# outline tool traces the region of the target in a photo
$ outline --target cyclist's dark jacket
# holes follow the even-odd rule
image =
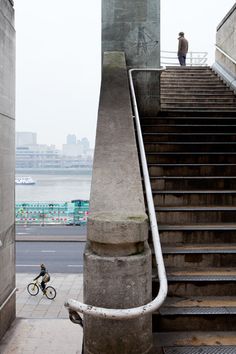
[[[41,275],[42,277],[48,272],[46,271],[48,270],[45,269],[41,270],[40,274],[33,280],[37,280]]]

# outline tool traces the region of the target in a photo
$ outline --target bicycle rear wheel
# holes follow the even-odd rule
[[[27,289],[28,293],[32,296],[36,296],[37,295],[39,291],[39,286],[38,288],[37,284],[33,283],[29,283],[31,284],[28,284]]]
[[[55,298],[56,296],[56,291],[52,286],[48,286],[47,288],[46,286],[45,292],[46,290],[45,294],[47,298],[51,300]]]

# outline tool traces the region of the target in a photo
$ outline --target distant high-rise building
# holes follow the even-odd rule
[[[82,138],[81,141],[82,145],[84,149],[85,150],[89,150],[90,149],[90,145],[89,140],[85,137],[86,138]]]
[[[37,133],[29,132],[16,132],[16,147],[25,147],[35,145],[37,144]]]
[[[72,145],[76,144],[76,139],[77,141],[76,136],[75,134],[68,134],[66,140],[66,144]]]

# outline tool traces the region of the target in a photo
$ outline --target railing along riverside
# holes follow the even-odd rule
[[[223,50],[217,45],[215,44],[216,49],[220,52],[232,62],[232,63],[236,64],[236,60],[234,59]]]
[[[164,263],[161,247],[153,199],[152,194],[151,186],[147,164],[144,146],[141,129],[138,109],[133,80],[132,73],[136,71],[151,72],[159,72],[165,70],[165,67],[157,69],[156,68],[144,69],[129,69],[129,80],[134,113],[137,133],[140,156],[147,200],[150,224],[152,232],[153,242],[157,266],[159,281],[160,285],[158,294],[154,300],[147,304],[138,307],[123,309],[112,309],[97,307],[79,302],[70,298],[65,304],[65,307],[67,307],[69,312],[71,321],[78,324],[82,325],[80,316],[77,312],[97,317],[116,320],[136,318],[153,312],[159,308],[165,300],[168,288],[167,279]]]
[[[186,60],[186,65],[189,66],[206,66],[208,58],[207,59],[208,53],[206,52],[192,52],[192,51],[187,53]],[[180,65],[177,57],[177,52],[175,51],[161,51],[161,65],[172,66]]]

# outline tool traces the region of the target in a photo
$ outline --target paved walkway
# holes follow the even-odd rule
[[[64,306],[64,302],[69,298],[77,299],[82,302],[83,294],[82,290],[83,274],[52,274],[50,284],[57,289],[57,297],[53,300],[48,300],[41,292],[35,297],[29,295],[26,288],[28,283],[30,283],[35,275],[19,273],[16,276],[16,287],[19,289],[16,294],[16,312],[17,318],[1,342],[0,347],[0,353],[7,354],[41,354],[47,352],[61,354],[77,354],[81,353],[82,341],[82,330],[80,326],[74,324],[69,320],[68,313]]]

